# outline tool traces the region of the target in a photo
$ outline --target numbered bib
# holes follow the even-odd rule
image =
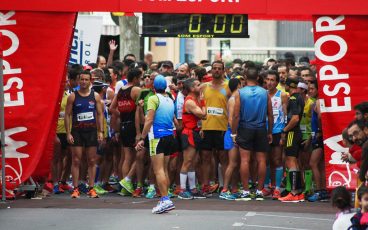
[[[92,112],[84,112],[86,113],[81,113],[77,114],[77,121],[84,121],[93,120],[94,118],[94,113]]]
[[[300,125],[300,128],[302,132],[306,132],[307,130],[307,129],[306,125]]]
[[[221,116],[223,115],[223,109],[221,108],[212,107],[208,107],[207,109],[207,113],[208,115]]]

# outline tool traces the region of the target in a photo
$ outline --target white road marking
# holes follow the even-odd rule
[[[244,226],[244,223],[238,222],[236,222],[231,226],[236,227],[240,227]]]
[[[316,218],[310,217],[305,217],[291,216],[277,215],[265,214],[253,212],[249,212],[244,216],[262,216],[275,217],[286,218],[301,219],[318,220],[325,221],[329,221],[333,222],[335,220],[331,219]]]
[[[245,224],[244,226],[250,227],[263,228],[275,229],[279,229],[294,230],[307,230],[309,229],[293,228],[282,227],[272,226],[256,225],[249,225]]]

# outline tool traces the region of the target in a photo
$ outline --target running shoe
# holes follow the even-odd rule
[[[304,202],[305,201],[305,197],[304,193],[300,193],[298,196],[299,200],[299,202]]]
[[[138,198],[142,197],[143,191],[142,187],[137,187],[133,193],[132,192],[132,197],[137,198]]]
[[[287,196],[280,198],[278,199],[282,202],[296,203],[301,201],[301,196],[300,198],[298,194],[295,194],[295,195],[290,192]]]
[[[223,200],[227,200],[232,201],[236,199],[236,198],[233,194],[232,195],[230,191],[225,191],[227,192],[221,192],[219,196],[219,198]]]
[[[321,199],[320,192],[315,192],[315,193],[307,198],[308,201],[311,202],[315,202],[320,200]]]
[[[64,193],[64,190],[61,189],[57,183],[56,185],[54,185],[53,189],[53,193],[56,194]]]
[[[191,193],[194,199],[206,199],[207,197],[203,195],[201,191],[196,188],[195,188],[191,190]]]
[[[272,190],[273,189],[269,188],[264,187],[262,190],[262,193],[264,197],[267,197],[272,195]]]
[[[93,198],[99,198],[99,197],[94,188],[91,188],[88,192],[88,194],[87,192],[88,197]]]
[[[290,191],[288,191],[285,189],[281,192],[280,196],[281,194],[281,197],[285,197],[285,196],[289,195]]]
[[[235,198],[236,199],[240,198],[242,194],[242,192],[240,191],[236,191],[238,192],[233,192],[232,194]]]
[[[329,201],[330,197],[327,191],[328,190],[321,190],[320,196],[321,196],[320,202],[321,200],[321,202],[325,202]]]
[[[78,188],[74,188],[71,195],[71,198],[79,198],[80,197],[80,193]]]
[[[149,187],[147,193],[145,197],[148,199],[153,199],[156,195],[156,191],[154,187]]]
[[[173,192],[174,195],[178,196],[182,191],[180,187],[181,186],[176,186],[175,190]]]
[[[43,189],[47,190],[48,192],[52,193],[54,188],[53,184],[49,182],[46,182],[43,187]]]
[[[178,197],[179,199],[188,200],[194,199],[194,198],[190,192],[188,191],[181,191],[183,192],[179,193]]]
[[[208,197],[212,197],[212,194],[209,190],[209,186],[207,185],[208,186],[203,186],[202,189],[202,193],[205,197],[210,198]]]
[[[259,192],[256,192],[255,200],[258,201],[263,201],[264,200],[264,196],[262,192],[263,191]]]
[[[129,193],[123,186],[118,194],[117,192],[118,195],[125,196],[129,196],[132,194],[130,193]]]
[[[109,193],[113,193],[116,192],[116,188],[115,190],[109,183],[106,183],[102,186],[104,189],[105,190]]]
[[[209,193],[213,193],[219,188],[219,184],[214,182],[211,182],[209,186]]]
[[[273,200],[277,200],[281,197],[281,193],[279,189],[275,189],[273,192],[272,197]]]
[[[128,180],[122,179],[119,183],[122,187],[126,189],[130,194],[134,192],[134,188],[132,182],[128,181],[130,182],[126,181]]]
[[[83,182],[79,184],[78,187],[79,191],[85,194],[87,194],[89,191],[88,186],[84,183]]]
[[[109,179],[109,184],[112,185],[120,183],[119,182],[118,177],[116,176],[110,176]]]
[[[153,208],[152,211],[153,214],[161,214],[172,210],[176,208],[175,207],[172,201],[170,200],[167,200],[163,201],[159,201],[156,207]]]
[[[253,200],[254,199],[256,198],[256,194],[254,190],[251,190],[250,192],[250,196]]]
[[[251,195],[250,197],[250,192],[243,192],[240,197],[235,200],[238,201],[248,201],[252,200]]]
[[[104,189],[103,189],[101,185],[98,184],[94,186],[94,189],[98,195],[103,195],[108,193],[108,191],[107,191]]]
[[[61,187],[62,190],[67,191],[72,191],[73,190],[72,186],[71,186],[65,182],[60,182],[59,185],[59,190]]]

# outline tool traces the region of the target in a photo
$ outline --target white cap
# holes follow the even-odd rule
[[[308,90],[308,88],[307,84],[306,84],[303,82],[299,82],[297,87],[300,88],[307,90]]]
[[[208,66],[206,67],[205,68],[207,73],[212,70],[212,66]]]

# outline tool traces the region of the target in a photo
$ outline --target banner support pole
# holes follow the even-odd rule
[[[5,126],[4,99],[4,94],[3,73],[3,61],[2,40],[2,35],[0,32],[0,122],[1,142],[1,149],[2,153],[1,160],[1,171],[2,197],[2,202],[6,202],[6,192],[5,171]]]

